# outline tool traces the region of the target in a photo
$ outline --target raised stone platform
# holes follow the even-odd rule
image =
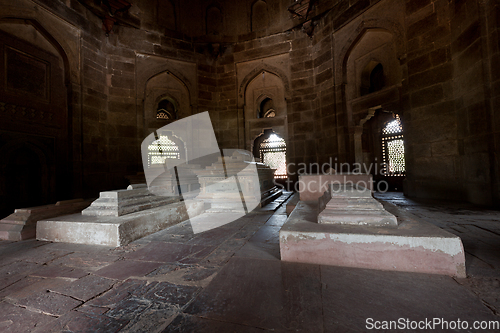
[[[440,274],[454,276],[461,278],[466,277],[464,249],[460,238],[429,223],[419,220],[407,212],[387,203],[383,204],[384,208],[397,217],[398,226],[377,226],[317,223],[318,215],[318,206],[317,201],[299,202],[280,231],[280,249],[282,261],[386,270]]]
[[[91,204],[92,200],[74,199],[70,200],[60,201],[55,204],[16,209],[14,213],[0,220],[0,239],[3,240],[18,241],[36,237],[36,225],[39,220],[70,214],[78,212],[87,207]]]
[[[167,205],[140,211],[120,216],[96,216],[77,214],[68,215],[39,221],[37,225],[37,240],[86,244],[101,245],[105,245],[115,247],[122,246],[132,241],[163,229],[186,220],[200,214],[204,211],[204,202],[197,200],[190,200],[186,201],[176,202]]]
[[[350,184],[330,184],[330,189],[319,200],[320,210],[322,210],[318,216],[318,223],[342,224],[357,225],[384,226],[397,226],[398,224],[396,217],[385,210],[380,202],[379,202],[372,197],[372,190]],[[323,209],[323,202],[330,198]]]
[[[127,189],[123,190],[110,191],[100,192],[100,197],[92,203],[89,207],[82,211],[82,215],[91,216],[120,216],[144,210],[161,206],[180,201],[180,198],[171,194],[171,196],[158,196],[151,193],[145,184],[136,184],[132,185],[129,185]]]

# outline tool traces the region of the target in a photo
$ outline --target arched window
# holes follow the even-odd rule
[[[402,124],[398,115],[396,113],[395,119],[387,123],[382,130],[382,152],[387,176],[405,176],[405,166],[404,145]]]
[[[173,120],[177,119],[177,114],[175,105],[169,100],[168,99],[164,99],[158,103],[158,106],[156,116],[157,119]]]
[[[180,153],[179,146],[166,135],[160,135],[158,139],[152,142],[148,147],[148,166],[156,164],[164,164],[167,158],[172,159],[180,159]]]
[[[286,144],[285,140],[274,133],[272,133],[264,140],[260,143],[259,148],[259,153],[261,162],[273,169],[276,169],[274,176],[275,179],[283,179],[287,178],[286,161]]]

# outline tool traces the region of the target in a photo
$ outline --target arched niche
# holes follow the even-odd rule
[[[402,75],[401,67],[397,55],[397,50],[392,33],[384,29],[369,29],[364,31],[355,45],[348,55],[346,66],[346,100],[350,101],[363,95],[367,95],[374,91],[365,91],[369,89],[371,76],[374,70],[379,69],[378,74],[382,73],[383,87],[390,87],[401,83]]]
[[[18,27],[22,29],[21,25],[30,25],[48,41],[51,45],[57,49],[59,54],[65,63],[66,71],[66,83],[80,84],[80,37],[81,33],[80,29],[61,19],[49,12],[41,6],[34,6],[32,1],[28,0],[18,0],[14,1],[8,0],[0,0],[0,22],[19,24]]]
[[[170,72],[166,71],[156,75],[151,78],[146,82],[144,106],[144,122],[147,133],[150,133],[159,128],[167,124],[169,120],[156,118],[159,105],[163,100],[169,100],[174,106],[176,110],[176,119],[187,117],[192,115],[190,100],[190,93],[186,85],[176,76]]]
[[[1,155],[9,164],[0,176],[0,187],[6,186],[14,196],[26,197],[25,194],[11,192],[15,190],[37,193],[30,196],[33,200],[12,201],[11,205],[41,205],[72,197],[78,191],[81,179],[77,173],[72,174],[79,161],[79,138],[71,135],[73,126],[78,126],[79,118],[73,118],[72,110],[79,107],[73,96],[73,91],[79,87],[76,76],[71,74],[78,69],[72,67],[76,60],[65,52],[72,49],[67,45],[68,40],[60,40],[61,32],[57,31],[52,35],[55,26],[61,27],[61,22],[56,23],[40,14],[37,19],[16,17],[0,18],[0,70],[2,78],[0,85],[0,101],[3,111],[0,117],[0,150],[4,150],[26,141],[23,147]],[[33,165],[32,171],[25,174],[27,181],[22,180],[23,168],[22,159]],[[19,185],[19,189],[13,189],[15,182]],[[10,206],[11,210],[22,207]],[[29,10],[25,14],[31,14]]]
[[[340,53],[342,57],[341,69],[343,85],[341,91],[346,114],[346,132],[349,136],[348,147],[351,162],[363,163],[363,153],[361,147],[361,140],[364,128],[362,124],[373,116],[373,110],[379,108],[394,109],[398,110],[401,104],[402,66],[399,59],[403,56],[403,48],[404,44],[401,40],[401,32],[398,25],[386,20],[381,19],[361,22]]]
[[[222,8],[217,4],[212,4],[207,7],[205,16],[206,20],[206,35],[219,35],[223,34],[224,28],[224,24]]]
[[[269,20],[267,3],[262,0],[258,0],[253,3],[251,10],[251,31],[256,31],[263,30],[267,28],[269,24]]]
[[[285,96],[285,86],[282,79],[277,75],[271,72],[263,70],[251,79],[246,87],[244,94],[245,143],[246,147],[252,147],[255,138],[260,135],[265,128],[270,128],[286,141],[287,137],[286,125],[287,107]],[[264,117],[267,111],[271,110],[271,105],[274,113],[274,117]],[[262,110],[263,106],[266,110]]]
[[[161,26],[174,31],[177,29],[177,20],[176,5],[174,0],[166,0],[158,2],[158,24]]]

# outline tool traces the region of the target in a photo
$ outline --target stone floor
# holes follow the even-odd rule
[[[500,321],[500,212],[479,210],[473,206],[410,200],[395,192],[376,195],[407,210],[417,216],[462,237],[467,256],[468,279],[456,279],[442,276],[280,262],[278,232],[286,217],[283,196],[276,201],[233,222],[202,233],[194,234],[188,221],[136,241],[122,248],[116,248],[35,241],[0,242],[0,332],[292,332],[352,332],[367,331],[369,325],[402,318],[400,322],[429,320],[466,321],[472,326],[473,321]],[[427,327],[419,332],[431,330]]]

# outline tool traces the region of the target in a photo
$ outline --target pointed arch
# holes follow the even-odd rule
[[[406,46],[405,48],[404,29],[399,23],[386,19],[371,19],[360,22],[351,36],[344,45],[340,53],[339,59],[342,70],[342,82],[347,84],[347,61],[352,51],[361,39],[362,39],[368,30],[385,30],[393,35],[395,42],[398,58],[401,58],[405,54]]]
[[[22,24],[31,26],[39,33],[57,50],[58,54],[61,58],[63,63],[64,69],[64,80],[66,87],[70,82],[70,72],[71,74],[70,65],[70,61],[64,49],[60,43],[45,29],[43,25],[36,20],[32,19],[12,18],[0,18],[0,23]]]
[[[219,3],[214,2],[207,6],[205,13],[205,26],[207,35],[221,35],[224,31],[224,17],[222,7]]]
[[[241,82],[239,86],[238,93],[241,98],[244,98],[244,92],[251,81],[257,77],[257,76],[263,72],[268,72],[278,77],[282,80],[285,90],[285,98],[287,98],[291,95],[290,84],[288,77],[285,72],[278,68],[271,65],[265,64],[264,63],[258,65],[245,76]]]
[[[266,29],[269,23],[268,8],[267,3],[263,0],[257,0],[252,4],[251,11],[251,31],[255,31],[262,30]]]

